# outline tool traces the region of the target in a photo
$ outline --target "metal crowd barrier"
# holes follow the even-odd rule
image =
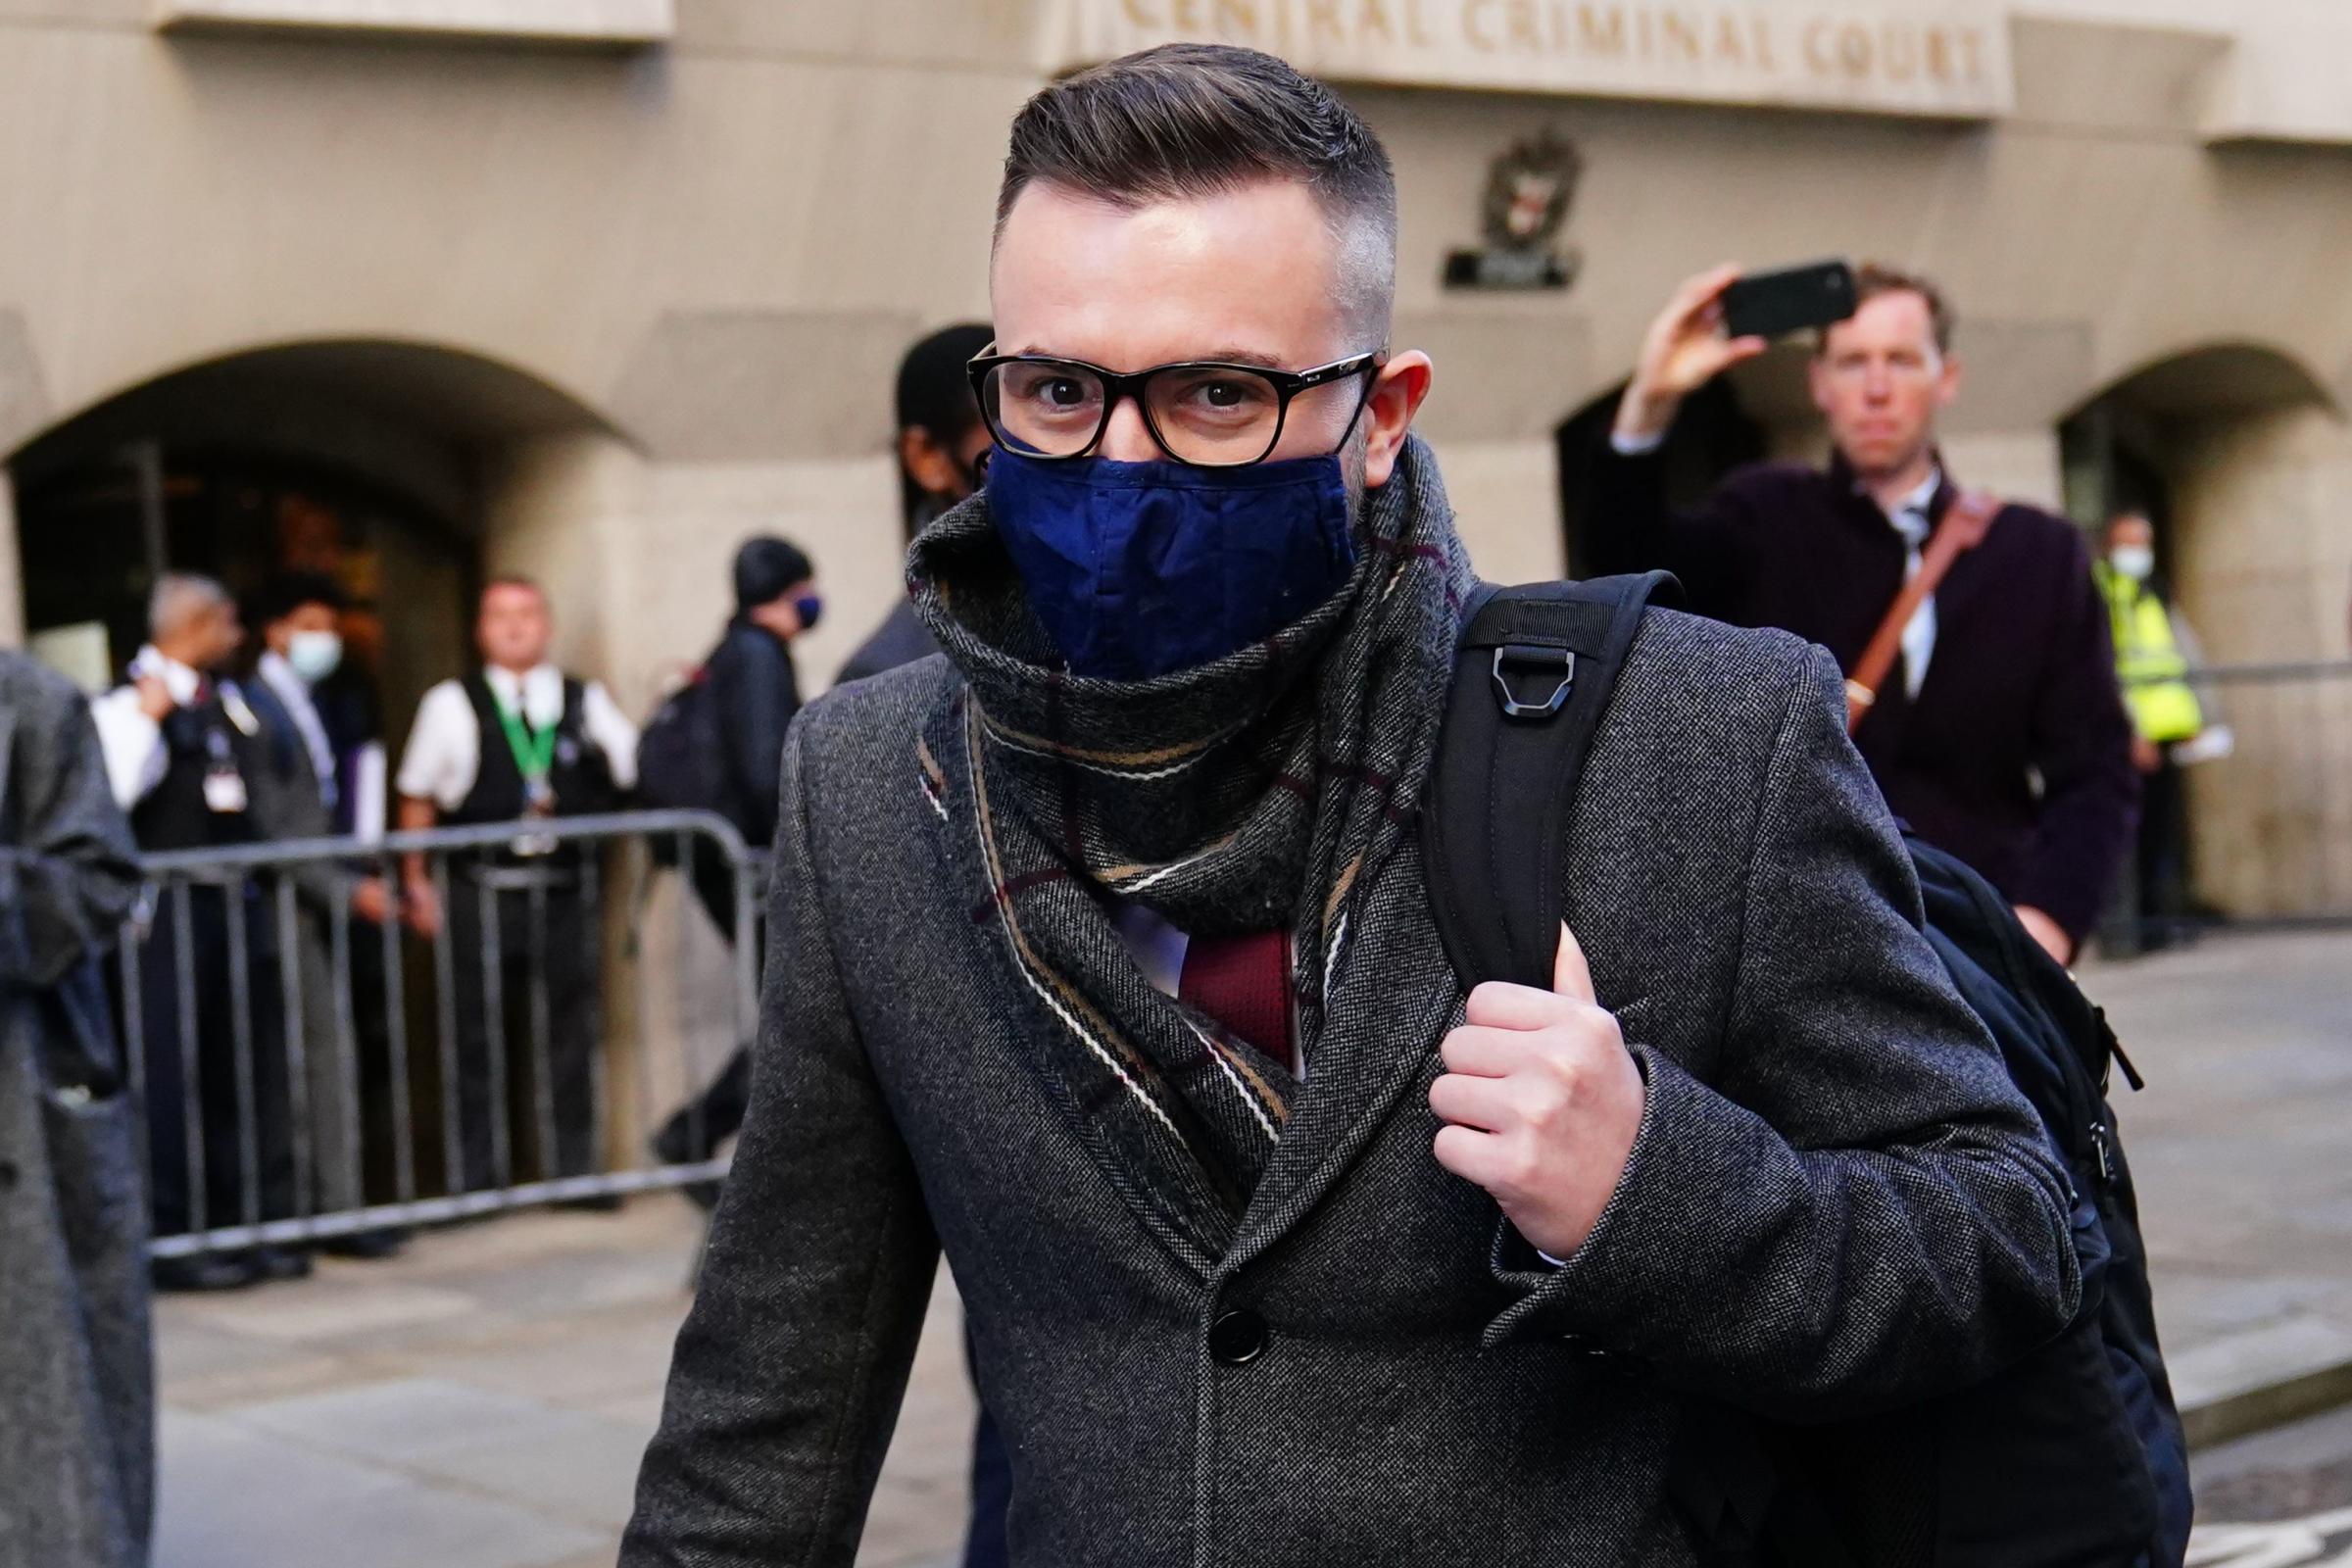
[[[2210,665],[2193,669],[2185,678],[2200,700],[2208,732],[2201,740],[2171,751],[2178,760],[2171,780],[2151,781],[2145,804],[2157,832],[2175,840],[2152,892],[2143,885],[2143,865],[2135,855],[2103,938],[2109,949],[2136,951],[2219,926],[2249,930],[2330,928],[2352,924],[2352,661]]]
[[[322,1242],[374,1230],[447,1222],[518,1206],[611,1198],[717,1180],[728,1162],[719,1156],[665,1164],[648,1151],[651,1132],[717,1077],[756,1027],[759,918],[765,865],[727,822],[711,813],[662,810],[405,832],[375,840],[320,839],[143,856],[148,892],[123,933],[115,978],[129,1076],[147,1113],[157,1258]],[[397,891],[411,856],[427,865],[440,919],[426,931],[355,913],[352,892],[370,876]],[[717,910],[710,914],[690,891],[699,882]],[[655,882],[662,859],[686,873]]]

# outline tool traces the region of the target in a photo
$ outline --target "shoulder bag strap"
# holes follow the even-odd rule
[[[1920,567],[1895,598],[1844,682],[1848,704],[1847,731],[1853,732],[1867,716],[1900,654],[1903,633],[1915,613],[1933,594],[1960,555],[1980,544],[2001,509],[2001,502],[1986,492],[1970,490],[1952,502],[1925,548]]]

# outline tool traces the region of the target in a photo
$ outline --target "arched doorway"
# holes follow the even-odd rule
[[[2183,841],[2192,908],[2244,917],[2352,916],[2352,795],[2340,782],[2352,773],[2352,681],[2289,668],[2342,658],[2347,580],[2352,578],[2352,532],[2342,524],[2341,497],[2352,493],[2352,430],[2319,377],[2285,351],[2255,343],[2220,343],[2174,353],[2127,374],[2079,407],[2059,425],[2066,506],[2074,519],[2095,534],[2120,511],[2141,511],[2156,524],[2159,589],[2168,595],[2216,678],[2199,688],[2208,725],[2226,725],[2234,743],[2230,754],[2184,769]]]
[[[2117,380],[2075,410],[2060,424],[2065,505],[2072,518],[2093,532],[2120,511],[2145,512],[2158,528],[2160,557],[2184,592],[2192,591],[2185,554],[2197,494],[2231,480],[2249,444],[2258,445],[2308,415],[2330,420],[2334,412],[2329,394],[2307,368],[2282,351],[2255,344],[2218,344],[2167,356]]]
[[[430,682],[452,672],[465,659],[467,597],[479,573],[487,465],[506,446],[540,435],[600,425],[577,402],[520,370],[460,351],[414,343],[348,340],[270,346],[160,375],[46,430],[11,457],[26,625],[34,646],[88,684],[108,678],[143,640],[146,593],[162,570],[205,571],[246,596],[282,570],[321,571],[339,581],[351,603],[344,633],[369,707],[399,721]]]
[[[1691,505],[1705,496],[1730,470],[1769,459],[1817,457],[1824,439],[1806,388],[1806,349],[1786,343],[1719,378],[1687,401],[1664,446],[1669,505]],[[1563,536],[1571,573],[1583,572],[1585,562],[1580,534],[1584,516],[1591,505],[1592,466],[1605,450],[1624,386],[1621,382],[1574,413],[1555,429]]]

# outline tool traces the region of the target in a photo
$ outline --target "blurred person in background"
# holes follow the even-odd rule
[[[981,487],[984,461],[994,444],[971,390],[969,361],[988,351],[994,334],[984,323],[958,323],[938,330],[911,345],[901,363],[896,391],[904,530],[908,543],[935,518]],[[1011,1488],[1010,1466],[998,1426],[983,1404],[976,1418],[971,1475],[971,1507],[964,1557],[965,1568],[998,1568],[1008,1560],[1005,1534]],[[908,597],[901,594],[883,624],[840,670],[838,685],[915,662],[940,650]],[[972,1355],[967,1334],[967,1364]]]
[[[112,1024],[103,962],[132,909],[140,884],[129,829],[109,788],[107,763],[80,692],[20,653],[0,652],[0,1564],[8,1568],[145,1568],[154,1500],[154,1398],[139,1123],[126,1063]]]
[[[706,804],[734,825],[754,853],[764,854],[774,837],[784,733],[802,706],[791,644],[817,623],[823,608],[809,558],[797,545],[775,536],[757,536],[740,546],[731,568],[736,614],[689,688],[647,728],[640,756],[641,784],[650,798],[662,798],[661,772],[693,770],[682,751],[707,751],[716,763]],[[662,1124],[651,1146],[663,1164],[703,1163],[740,1129],[749,1093],[749,1049],[739,1047],[710,1088]],[[698,899],[730,945],[738,934],[734,869],[704,841],[696,841],[691,877]],[[713,1187],[701,1183],[688,1193],[707,1205],[716,1199]],[[674,714],[674,744],[661,744],[662,725]],[[702,786],[686,785],[673,797],[682,805]]]
[[[986,350],[992,338],[989,328],[975,322],[946,326],[911,345],[901,364],[896,392],[903,528],[908,541],[940,514],[979,488],[981,462],[991,443],[972,396],[967,369],[969,361]],[[937,644],[903,592],[879,628],[852,656],[837,675],[837,685],[863,678],[939,652]]]
[[[275,922],[256,880],[185,885],[160,899],[146,940],[128,964],[136,970],[150,1137],[150,1181],[156,1236],[164,1237],[291,1215],[296,1200]],[[264,836],[252,805],[270,759],[261,724],[240,687],[224,673],[243,641],[243,626],[227,590],[210,577],[170,572],[157,581],[149,605],[150,641],[132,659],[125,682],[92,704],[113,792],[142,851],[190,851],[250,845]],[[157,1260],[153,1272],[159,1289],[217,1290],[309,1273],[310,1258],[293,1249],[267,1247]],[[242,1146],[250,1118],[258,1184],[246,1183]],[[234,976],[232,924],[241,924],[246,972]],[[199,1142],[192,1148],[186,1133],[192,1110]],[[180,955],[188,957],[184,1010]],[[241,1031],[251,1059],[239,1060]],[[239,1087],[250,1073],[250,1102]]]
[[[775,835],[781,755],[787,727],[803,706],[792,643],[818,623],[823,608],[810,558],[796,544],[776,536],[758,536],[743,543],[731,567],[736,613],[705,667],[717,716],[725,786],[721,809],[755,851],[764,852]],[[723,929],[733,932],[732,897],[712,910]]]
[[[2092,570],[2108,612],[2118,669],[2132,728],[2132,759],[2141,777],[2141,807],[2136,849],[2135,908],[2142,948],[2163,947],[2180,935],[2179,922],[2187,911],[2187,826],[2182,769],[2175,750],[2191,744],[2207,731],[2207,715],[2188,675],[2196,662],[2194,638],[2156,579],[2155,526],[2145,514],[2134,511],[2118,514],[2107,525],[2104,554]]]
[[[1827,422],[1835,456],[1827,469],[1778,463],[1736,471],[1696,510],[1669,511],[1660,452],[1685,398],[1769,345],[1724,333],[1722,298],[1740,271],[1728,266],[1686,282],[1649,328],[1607,447],[1593,466],[1595,494],[1585,542],[1594,574],[1665,568],[1680,577],[1691,610],[1738,625],[1784,628],[1827,648],[1849,673],[1962,495],[1936,443],[1937,417],[1960,391],[1951,308],[1930,279],[1870,265],[1859,270],[1856,313],[1820,333],[1808,371],[1813,402]],[[2079,531],[2053,514],[2009,502],[1902,627],[1900,664],[1869,702],[1853,736],[1896,817],[1973,866],[2008,898],[2036,942],[2066,962],[2105,908],[2131,846],[2138,785],[2104,612]]]
[[[365,1205],[363,1129],[388,1099],[390,1065],[381,1019],[381,926],[392,917],[392,896],[380,874],[348,875],[333,863],[310,860],[292,870],[298,892],[292,959],[299,967],[314,1205],[321,1213],[347,1212]],[[270,582],[251,608],[263,641],[252,679],[241,684],[266,740],[268,766],[256,777],[253,809],[260,837],[278,841],[325,839],[351,820],[346,800],[359,784],[363,751],[337,744],[329,715],[337,707],[323,691],[345,663],[340,626],[345,598],[332,579],[318,573],[290,573]],[[330,1239],[321,1248],[341,1255],[375,1259],[399,1251],[404,1233],[380,1229]],[[346,905],[353,922],[336,941],[335,905]],[[339,976],[338,961],[354,965]]]
[[[449,856],[446,909],[424,854],[405,857],[403,900],[419,934],[447,933],[454,958],[458,1084],[461,1150],[452,1152],[451,1190],[474,1191],[521,1179],[526,1168],[540,1180],[588,1174],[599,1164],[594,1054],[600,1048],[601,946],[592,873],[594,848],[520,832],[505,847]],[[397,774],[401,828],[421,831],[441,824],[544,823],[615,809],[634,781],[639,732],[600,684],[567,674],[550,661],[554,622],[545,592],[530,579],[505,575],[484,586],[474,628],[480,668],[430,688],[420,703]],[[552,1102],[554,1147],[535,1147],[529,1163],[510,1152],[501,1170],[502,1127],[514,1126],[533,1147],[544,1144],[535,1105],[542,1090]],[[507,1094],[503,1104],[493,1095],[501,1067]]]

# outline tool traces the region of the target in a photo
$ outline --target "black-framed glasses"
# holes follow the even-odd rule
[[[1277,447],[1293,403],[1307,392],[1360,378],[1362,384],[1341,442],[1348,438],[1369,402],[1375,374],[1386,362],[1385,351],[1375,350],[1297,372],[1224,362],[1179,362],[1125,374],[1080,361],[1033,355],[998,356],[992,349],[969,362],[970,384],[994,441],[1004,450],[1051,461],[1089,457],[1100,446],[1118,403],[1132,397],[1159,448],[1178,462],[1200,466],[1234,466],[1259,463]]]

